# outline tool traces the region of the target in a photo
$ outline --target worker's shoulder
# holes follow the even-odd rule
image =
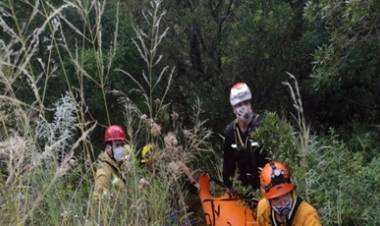
[[[320,219],[318,214],[315,208],[311,205],[305,201],[302,201],[295,214],[293,222],[293,225],[297,225],[314,226],[321,226]]]
[[[233,132],[234,129],[236,125],[236,119],[232,121],[226,125],[224,129],[224,133],[225,135],[230,133]]]
[[[263,117],[259,114],[254,113],[252,119],[252,123],[251,121],[250,128],[253,129],[254,129],[262,125],[263,119]]]
[[[109,175],[113,174],[115,170],[114,171],[114,166],[112,166],[112,162],[110,158],[107,154],[107,153],[104,152],[99,155],[96,165],[96,177],[103,175]]]
[[[305,215],[315,214],[318,215],[316,210],[312,205],[307,202],[303,200],[300,205],[299,207],[300,213],[300,214]]]
[[[267,215],[270,211],[271,208],[270,205],[269,201],[265,198],[261,198],[263,199],[259,200],[257,208],[257,214],[260,215]]]

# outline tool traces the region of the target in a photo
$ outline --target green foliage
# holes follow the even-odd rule
[[[376,0],[333,1],[329,0],[265,1],[254,0],[232,1],[225,0],[183,1],[148,1],[85,0],[71,1],[11,0],[0,2],[0,197],[1,225],[89,225],[98,223],[122,225],[180,225],[189,221],[191,214],[184,201],[189,197],[183,186],[183,176],[177,162],[183,162],[195,170],[195,175],[204,170],[220,178],[221,160],[215,153],[209,141],[214,139],[214,147],[218,147],[220,140],[207,129],[206,124],[219,133],[232,116],[228,99],[229,85],[237,80],[246,80],[253,89],[255,111],[270,110],[278,113],[265,113],[263,125],[253,137],[273,154],[274,159],[285,162],[291,168],[298,192],[318,209],[324,225],[379,225],[380,166],[378,125],[380,117],[379,86],[380,82],[379,25],[380,3]],[[98,218],[91,214],[93,178],[93,161],[102,144],[103,128],[110,123],[126,124],[131,143],[138,147],[148,142],[155,143],[161,160],[153,174],[135,162],[129,172],[128,192],[122,209],[115,208],[116,202],[107,202],[102,208],[102,215]],[[298,92],[290,94],[297,104],[292,103],[281,83],[287,72],[295,74],[301,85]],[[59,106],[53,104],[66,93],[72,98],[73,113],[65,116],[65,108],[53,109]],[[305,93],[303,101],[306,113],[316,131],[312,131],[306,126],[299,90]],[[285,119],[293,108],[297,108],[297,127]],[[141,190],[139,178],[146,178],[151,184]],[[167,145],[168,136],[174,143]],[[134,30],[131,23],[140,25]],[[327,130],[335,127],[337,132]],[[114,218],[121,211],[121,217]]]
[[[264,144],[264,148],[272,152],[275,160],[283,162],[290,168],[293,180],[297,186],[297,192],[317,209],[321,217],[322,225],[368,225],[377,224],[380,219],[377,213],[380,196],[380,191],[378,187],[380,176],[379,174],[380,170],[378,143],[374,134],[369,133],[357,134],[349,138],[344,139],[338,135],[332,129],[327,135],[314,137],[307,141],[309,149],[306,156],[304,156],[299,134],[286,120],[281,119],[274,113],[267,113],[264,119],[262,127],[258,129],[253,138]]]
[[[374,185],[379,183],[379,175],[380,165],[378,161],[379,157],[377,153],[370,161],[365,160],[365,149],[354,149],[348,145],[332,131],[327,137],[321,137],[315,141],[314,147],[307,158],[306,165],[295,170],[294,175],[297,180],[298,190],[305,195],[307,189],[309,199],[317,208],[325,225],[369,225],[378,223],[380,219],[375,212],[379,209],[376,203],[380,200],[379,189]],[[356,142],[350,141],[350,145]],[[304,178],[304,182],[298,180]]]
[[[265,114],[261,128],[260,126],[252,136],[252,140],[256,140],[263,145],[263,149],[271,153],[273,159],[280,159],[286,162],[299,162],[299,156],[297,148],[297,139],[296,134],[294,130],[290,124],[285,120],[281,119],[277,114],[272,112],[269,112]]]
[[[352,122],[352,120],[370,123],[374,122],[378,116],[379,101],[378,101],[379,67],[379,57],[378,53],[380,48],[378,30],[379,19],[377,16],[380,9],[377,1],[308,1],[305,10],[305,16],[312,30],[322,32],[324,35],[321,45],[314,51],[313,58],[313,62],[312,79],[308,82],[309,91],[314,95],[318,95],[313,103],[315,108],[320,109],[318,115],[328,121],[334,121],[335,124],[345,124],[347,120]],[[349,116],[346,112],[350,112]]]
[[[264,111],[263,109],[271,111],[287,111],[289,99],[285,89],[282,88],[281,82],[285,77],[287,72],[294,73],[299,79],[311,69],[308,63],[310,60],[311,46],[307,40],[302,39],[303,29],[302,22],[302,18],[299,18],[299,14],[303,10],[293,6],[290,1],[244,1],[237,12],[237,17],[242,19],[233,22],[225,40],[226,49],[225,53],[232,59],[231,64],[225,66],[227,77],[231,80],[226,80],[227,84],[237,80],[243,80],[248,81],[252,88],[254,95],[254,107],[259,111]]]

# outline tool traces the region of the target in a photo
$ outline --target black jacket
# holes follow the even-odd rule
[[[261,149],[259,144],[251,139],[249,135],[253,132],[261,125],[262,121],[261,116],[254,114],[253,118],[247,130],[243,133],[239,127],[236,120],[227,125],[224,132],[225,139],[223,147],[224,151],[223,174],[223,181],[225,185],[231,188],[232,184],[231,178],[235,176],[234,175],[237,168],[239,177],[238,178],[242,183],[245,186],[251,185],[254,189],[258,189],[260,185],[259,174],[260,173],[258,167],[263,167],[268,162],[267,153]]]

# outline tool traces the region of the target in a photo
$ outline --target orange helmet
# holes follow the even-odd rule
[[[261,172],[260,177],[260,187],[261,191],[265,198],[272,199],[283,195],[293,190],[295,186],[291,181],[288,169],[281,163],[275,161],[271,161],[265,165]]]
[[[121,127],[117,125],[110,125],[106,130],[104,136],[104,141],[107,142],[114,141],[118,140],[123,141],[125,140],[125,133],[122,127]]]

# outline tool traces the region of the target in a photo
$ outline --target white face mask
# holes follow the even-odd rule
[[[250,107],[246,105],[243,105],[236,108],[236,115],[238,119],[243,121],[246,122],[250,122],[252,118],[253,115],[251,107]]]
[[[113,150],[114,159],[118,162],[122,161],[123,159],[124,161],[125,155],[124,147],[118,147]]]

